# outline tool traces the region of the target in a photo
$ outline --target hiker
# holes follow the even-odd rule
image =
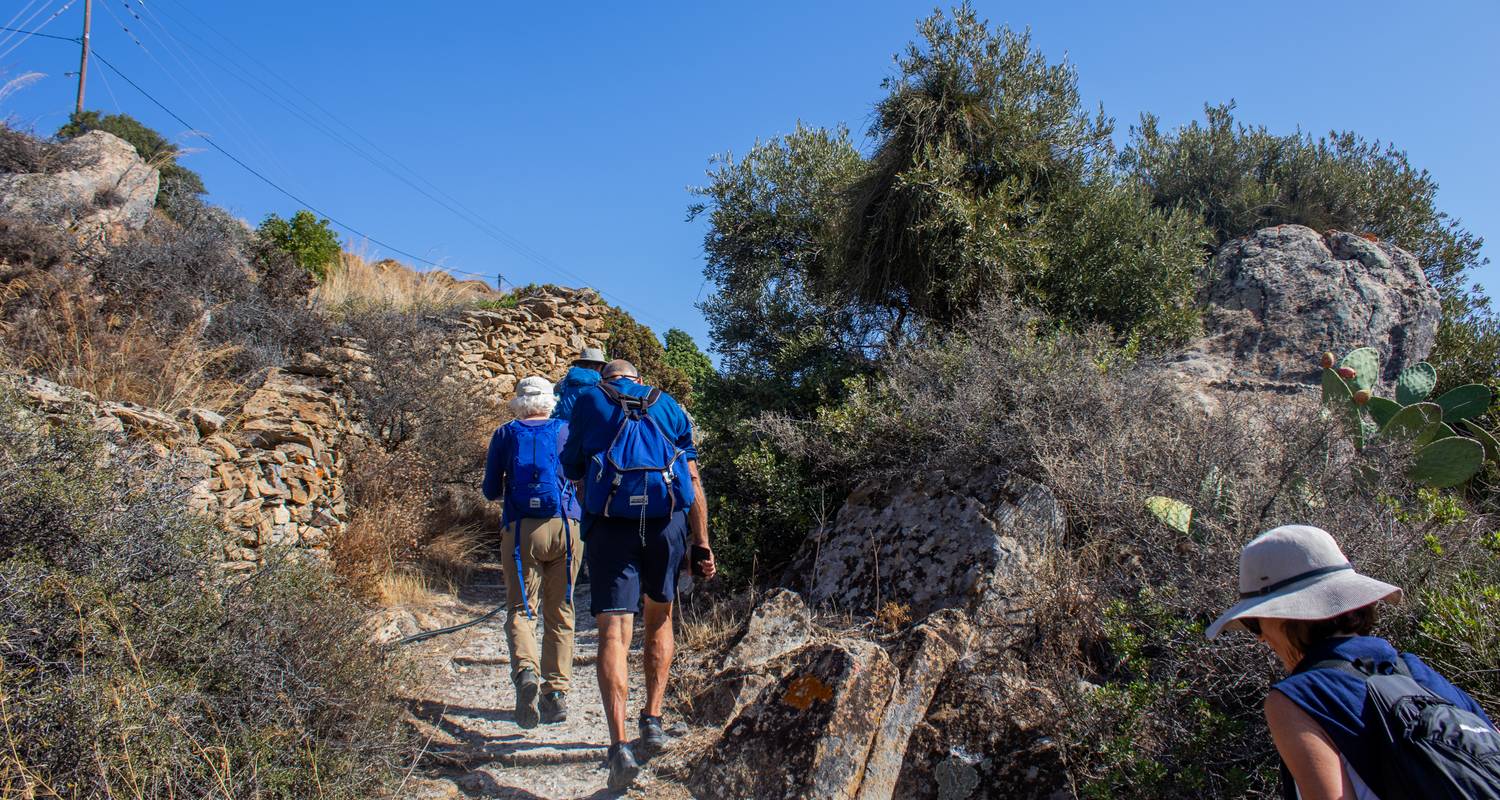
[[[603,350],[599,348],[584,347],[578,358],[574,360],[565,376],[556,386],[557,403],[552,412],[552,418],[569,420],[578,395],[587,389],[596,385],[602,380],[600,372],[606,363]]]
[[[639,771],[639,762],[656,754],[667,741],[662,720],[662,705],[674,650],[672,616],[678,571],[690,547],[693,574],[707,580],[717,571],[707,532],[707,507],[699,472],[691,425],[677,401],[659,390],[642,384],[636,367],[626,360],[614,360],[605,365],[600,385],[581,394],[573,411],[570,435],[561,458],[566,476],[582,482],[585,515],[583,525],[591,583],[591,610],[597,621],[599,641],[597,671],[609,732],[609,786],[617,791],[629,786]],[[627,660],[635,614],[643,608],[646,699],[638,719],[639,739],[634,750],[626,740]]]
[[[574,485],[563,477],[558,458],[570,431],[566,421],[548,418],[555,404],[554,387],[546,378],[531,376],[521,380],[508,407],[516,418],[494,431],[489,447],[482,492],[490,501],[502,498],[502,550],[508,609],[506,633],[516,694],[515,720],[521,728],[565,721],[572,669],[575,625],[573,589],[581,561],[581,513]],[[534,618],[539,613],[545,626],[540,659],[537,650]]]
[[[1357,573],[1330,534],[1314,526],[1286,525],[1261,534],[1244,547],[1240,556],[1239,601],[1206,629],[1209,639],[1228,629],[1248,630],[1273,651],[1289,674],[1274,686],[1263,704],[1266,719],[1282,764],[1285,797],[1305,800],[1427,797],[1442,798],[1500,798],[1500,735],[1475,701],[1409,652],[1400,654],[1384,639],[1370,636],[1379,603],[1400,601],[1402,589]],[[1419,727],[1412,739],[1388,732],[1404,728],[1401,716],[1421,720],[1432,739]],[[1440,754],[1443,745],[1469,749],[1456,759]],[[1436,738],[1445,738],[1447,744],[1433,747]],[[1480,763],[1489,758],[1488,776]]]

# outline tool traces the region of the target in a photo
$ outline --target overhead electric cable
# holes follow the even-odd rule
[[[33,22],[37,17],[46,12],[51,4],[44,4],[24,20],[16,25],[17,28],[26,28],[34,35],[40,35],[39,32],[46,23],[51,21],[55,16],[49,18],[40,25],[33,26]],[[25,41],[27,37],[23,36],[10,43],[15,34],[11,32],[0,43],[0,47],[10,46],[0,53],[0,58],[4,58],[17,47]]]
[[[446,269],[443,265],[388,244],[332,216],[284,188],[221,146],[210,137],[205,135],[203,140],[220,153],[263,182],[295,202],[352,234],[370,241],[383,248],[436,268]],[[164,112],[188,129],[196,128],[148,92],[94,49],[93,56],[102,64],[135,89]]]
[[[314,107],[397,166],[409,173],[447,200],[441,200],[412,180],[399,174],[326,126],[292,110],[286,103],[296,103],[270,87],[266,88],[284,99],[283,107],[338,142],[344,147],[458,217],[502,245],[535,264],[584,286],[591,282],[532,248],[427,180],[421,173],[407,166],[298,88],[296,84],[278,73],[183,3],[173,0],[173,4],[240,53],[261,71],[276,78]],[[662,326],[664,321],[626,302],[612,293],[599,289],[601,295],[638,316]],[[217,63],[216,59],[184,42],[186,47]],[[484,279],[492,276],[455,270],[449,270]],[[158,4],[156,12],[143,4],[149,14],[166,13]],[[221,53],[227,58],[234,58],[227,53]],[[238,75],[243,82],[251,83]]]
[[[0,38],[0,47],[9,42],[15,32],[26,33],[27,31],[21,29],[27,24],[21,20],[36,4],[40,0],[31,0],[25,5],[19,11],[0,28],[13,33]],[[32,17],[28,17],[27,21],[35,17],[34,13]]]

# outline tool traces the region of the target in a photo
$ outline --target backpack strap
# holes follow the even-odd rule
[[[629,415],[633,418],[639,418],[660,399],[662,393],[659,388],[652,387],[644,397],[638,397],[627,395],[619,390],[619,388],[607,382],[603,382],[597,385],[601,391],[610,401],[619,406]]]

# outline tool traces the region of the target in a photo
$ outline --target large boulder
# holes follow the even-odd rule
[[[877,613],[890,604],[906,607],[897,613],[918,620],[939,609],[956,608],[972,612],[982,624],[1002,621],[1010,614],[1009,597],[1029,576],[1036,560],[1061,543],[1066,528],[1063,514],[1049,489],[1017,474],[935,472],[916,475],[908,483],[860,485],[847,499],[831,528],[813,537],[797,568],[798,579],[806,582],[810,601],[855,613]]]
[[[1394,245],[1343,232],[1322,234],[1297,224],[1264,229],[1225,244],[1212,261],[1211,282],[1205,291],[1207,336],[1191,345],[1179,364],[1179,370],[1211,384],[1240,384],[1252,389],[1269,383],[1306,384],[1318,379],[1317,355],[1325,351],[1340,353],[1365,345],[1379,349],[1388,379],[1427,356],[1434,344],[1440,313],[1440,300],[1414,256]]]
[[[151,216],[159,185],[159,171],[142,160],[132,145],[113,135],[102,131],[92,131],[55,146],[53,161],[63,167],[54,171],[39,173],[0,174],[0,207],[13,214],[48,222],[64,222],[81,234],[98,237],[117,226],[132,229],[142,228]]]
[[[859,789],[867,756],[881,726],[882,715],[898,682],[897,670],[883,648],[873,642],[854,639],[807,646],[790,656],[783,677],[729,723],[720,739],[690,770],[689,786],[695,797],[710,800],[825,798],[829,800],[854,800]]]

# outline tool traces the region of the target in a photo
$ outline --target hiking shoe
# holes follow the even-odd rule
[[[541,697],[540,706],[541,723],[560,723],[567,720],[567,710],[566,693],[555,690],[546,693]]]
[[[523,669],[515,676],[516,696],[515,720],[519,727],[526,729],[535,728],[539,723],[538,697],[540,693],[541,683],[535,672],[529,669]]]
[[[662,717],[658,716],[650,716],[642,713],[639,718],[639,727],[640,737],[636,747],[641,751],[641,758],[648,760],[660,752],[667,743],[667,736],[663,728]]]
[[[629,745],[623,742],[610,746],[608,757],[609,776],[607,782],[608,788],[614,791],[621,791],[631,786],[640,771],[640,767]]]

